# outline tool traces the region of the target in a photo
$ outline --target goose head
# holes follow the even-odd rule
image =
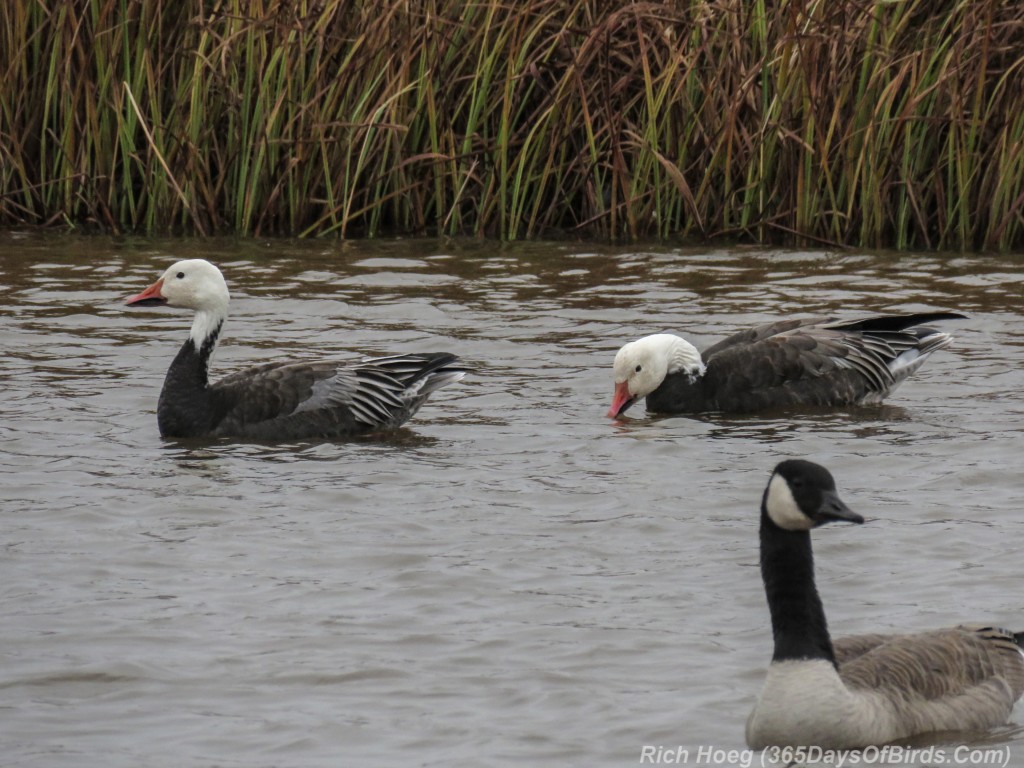
[[[162,305],[192,309],[196,312],[191,334],[192,341],[199,347],[209,337],[218,331],[227,315],[229,296],[227,285],[220,270],[210,262],[200,259],[181,260],[169,267],[157,281],[140,293],[127,299],[126,304],[132,306],[158,306]]]
[[[656,334],[647,336],[624,345],[616,354],[613,365],[615,386],[612,404],[607,414],[608,418],[616,418],[621,415],[638,399],[645,397],[658,388],[669,374],[684,371],[695,379],[704,373],[705,367],[698,350],[686,340],[671,334]]]
[[[864,522],[864,518],[848,508],[838,495],[833,477],[827,469],[815,463],[803,460],[786,460],[777,465],[766,488],[762,504],[763,514],[779,528],[788,531],[808,531],[831,521],[845,521],[860,524]]]

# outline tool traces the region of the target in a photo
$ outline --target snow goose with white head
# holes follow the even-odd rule
[[[221,271],[207,260],[189,259],[172,264],[154,284],[125,302],[132,306],[166,305],[195,311],[190,335],[169,367],[159,399],[157,413],[160,435],[167,437],[228,437],[273,440],[350,437],[363,432],[399,426],[410,418],[433,391],[463,378],[467,370],[452,353],[407,354],[367,359],[357,363],[331,360],[304,362],[271,362],[234,373],[212,384],[208,379],[208,367],[228,314],[229,292]]]

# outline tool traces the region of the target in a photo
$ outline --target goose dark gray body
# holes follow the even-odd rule
[[[169,369],[158,403],[157,416],[162,437],[240,437],[262,440],[283,440],[350,437],[367,431],[400,426],[416,413],[432,391],[461,378],[465,370],[454,355],[443,353],[407,355],[364,360],[357,364],[344,364],[334,361],[299,363],[269,363],[227,376],[212,384],[204,383],[203,360],[190,340],[185,343]]]
[[[671,414],[710,412],[747,413],[788,406],[837,406],[879,402],[922,365],[930,354],[951,344],[951,336],[923,324],[966,317],[958,312],[938,312],[895,316],[881,316],[853,321],[839,321],[827,318],[789,319],[761,325],[732,335],[699,353],[686,342],[692,351],[675,366],[670,365],[662,378],[643,384],[630,380],[638,377],[636,365],[650,366],[637,349],[629,356],[631,363],[616,366],[616,396],[609,416],[619,416],[636,400],[645,395],[648,411]],[[671,336],[661,335],[645,339],[661,339],[673,345]],[[661,354],[652,347],[648,355]]]
[[[169,367],[156,409],[161,436],[182,438],[226,437],[274,440],[350,437],[368,431],[397,427],[413,416],[433,391],[463,378],[466,368],[450,353],[410,354],[368,359],[358,363],[331,361],[269,363],[243,370],[210,384],[208,376],[209,362],[223,327],[228,302],[226,285],[218,269],[204,260],[187,260],[171,266],[157,283],[127,302],[132,305],[168,304],[196,309],[194,328]]]
[[[750,747],[813,745],[828,749],[853,748],[882,744],[928,732],[982,730],[1004,723],[1024,691],[1024,635],[988,625],[962,626],[915,634],[859,635],[832,641],[816,586],[809,530],[833,520],[864,521],[839,501],[831,475],[818,465],[803,461],[785,461],[776,468],[763,498],[761,512],[761,568],[772,621],[774,650],[765,684],[747,724],[746,739]]]

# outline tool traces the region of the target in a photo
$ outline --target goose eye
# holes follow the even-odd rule
[[[642,369],[642,365],[638,364],[635,368],[635,372],[639,373]]]
[[[178,280],[179,279],[184,279],[185,275],[185,273],[183,272],[178,272],[176,276]]]

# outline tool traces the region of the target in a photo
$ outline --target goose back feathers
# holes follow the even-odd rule
[[[157,414],[160,434],[167,437],[240,437],[264,440],[347,437],[372,430],[399,426],[414,415],[433,391],[461,379],[467,369],[450,353],[407,354],[364,360],[356,364],[338,361],[274,362],[239,371],[211,384],[208,379],[209,363],[227,315],[228,291],[220,271],[207,261],[194,259],[179,262],[170,267],[156,283],[127,301],[130,306],[163,305],[187,307],[196,311],[191,333],[168,369],[158,403]]]
[[[986,729],[1004,723],[1024,690],[1024,636],[988,625],[962,626],[908,635],[861,635],[831,641],[815,580],[809,530],[833,520],[864,521],[839,501],[831,475],[821,466],[803,461],[786,461],[777,467],[763,496],[761,514],[761,566],[772,622],[775,649],[762,692],[746,726],[746,739],[752,749],[775,745],[814,745],[826,748],[857,748],[930,732]]]
[[[637,400],[645,397],[648,411],[673,414],[715,411],[742,413],[786,406],[836,406],[879,402],[922,365],[932,353],[949,345],[953,339],[947,334],[923,324],[966,317],[958,312],[940,312],[873,317],[852,321],[840,321],[826,318],[786,319],[740,331],[699,352],[689,342],[670,334],[655,334],[624,345],[617,353],[614,364],[615,392],[608,417],[619,417]]]

